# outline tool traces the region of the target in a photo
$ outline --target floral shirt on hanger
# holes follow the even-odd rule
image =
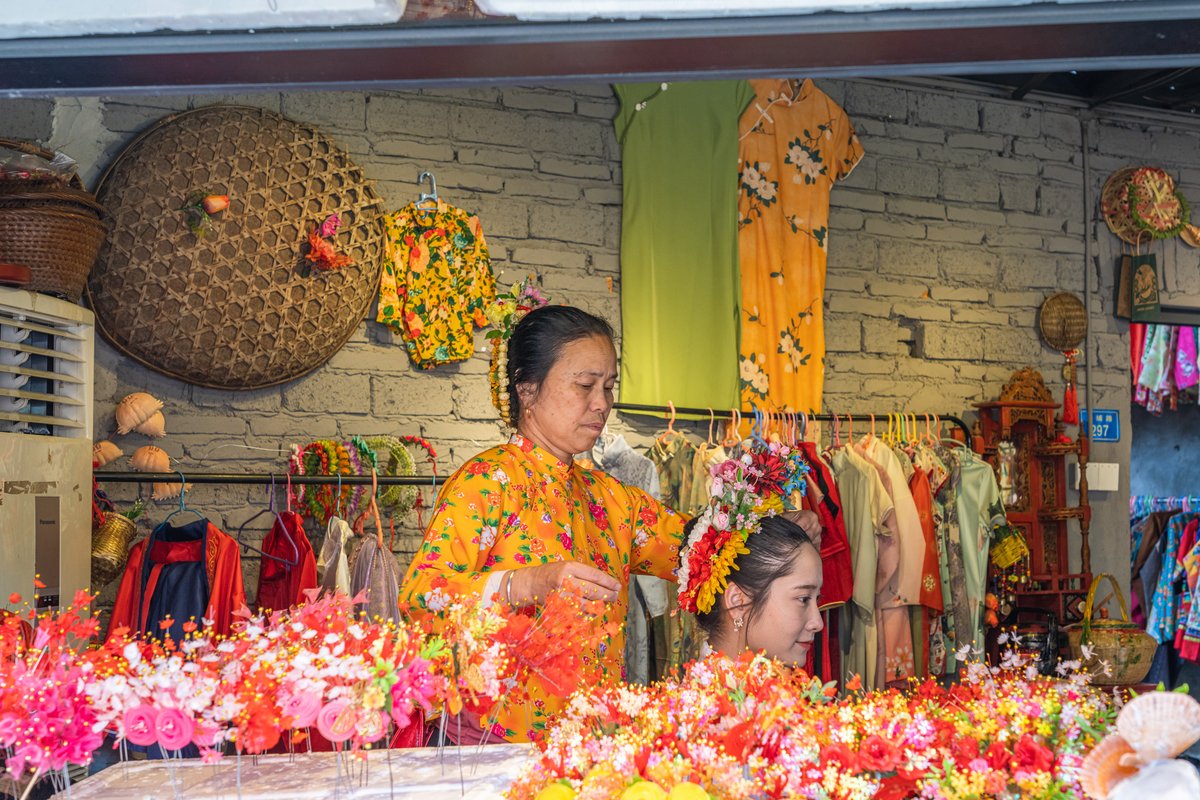
[[[414,364],[425,369],[470,358],[474,348],[474,327],[485,326],[484,308],[495,298],[495,282],[487,247],[478,217],[439,200],[436,209],[427,209],[411,204],[385,218],[385,257],[380,286],[377,321],[386,324],[402,337]]]

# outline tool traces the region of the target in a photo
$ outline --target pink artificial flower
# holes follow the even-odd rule
[[[282,704],[282,715],[290,728],[297,729],[310,727],[316,720],[321,708],[321,699],[312,692],[298,692],[284,697]]]
[[[195,724],[192,718],[179,709],[167,707],[160,710],[156,721],[157,741],[164,750],[171,751],[181,750],[191,742],[195,731]]]
[[[344,699],[338,699],[328,703],[322,708],[317,717],[317,727],[322,736],[332,743],[339,743],[348,740],[354,733],[353,720],[343,720],[339,726],[339,717],[346,710],[349,703]]]
[[[123,724],[126,738],[130,743],[140,746],[148,746],[154,744],[158,739],[157,724],[157,711],[145,703],[131,709],[127,710],[123,716]]]

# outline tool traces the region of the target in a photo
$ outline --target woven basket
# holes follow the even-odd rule
[[[101,587],[111,582],[124,570],[130,544],[136,534],[136,524],[125,516],[112,512],[107,512],[103,523],[92,533],[91,570],[93,587]]]
[[[1099,574],[1093,580],[1086,601],[1082,622],[1067,628],[1068,638],[1074,658],[1078,659],[1091,672],[1093,683],[1100,685],[1131,685],[1141,682],[1148,673],[1158,644],[1155,639],[1130,621],[1126,599],[1112,574]],[[1122,620],[1093,619],[1096,592],[1102,579],[1108,579],[1120,604]],[[1082,645],[1089,645],[1092,650],[1091,658],[1083,658]],[[1100,662],[1105,662],[1109,668],[1109,674],[1105,674]]]
[[[27,266],[32,272],[29,290],[60,296],[77,303],[81,297],[91,268],[104,241],[108,227],[94,213],[73,209],[68,205],[0,205],[0,261]]]

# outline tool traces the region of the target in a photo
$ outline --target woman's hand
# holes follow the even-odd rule
[[[819,518],[814,512],[806,510],[784,512],[782,516],[800,527],[810,537],[819,550],[821,542],[822,527]]]
[[[519,606],[542,603],[552,591],[561,587],[570,586],[578,590],[585,599],[613,602],[618,599],[621,583],[610,575],[594,567],[575,561],[560,561],[547,564],[516,569],[512,572],[510,595],[513,604]]]

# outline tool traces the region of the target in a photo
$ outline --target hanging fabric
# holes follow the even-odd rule
[[[312,545],[303,529],[303,519],[300,515],[290,511],[279,512],[270,531],[263,541],[262,546],[263,555],[260,560],[260,578],[257,601],[260,611],[281,610],[303,602],[307,591],[317,587],[316,565]]]
[[[736,220],[738,119],[754,94],[746,81],[708,81],[688,83],[626,83],[613,86],[621,105],[614,122],[621,150],[623,183],[621,262],[622,352],[620,362],[620,390],[622,403],[655,404],[667,397],[684,406],[727,408],[737,403],[738,309],[739,288]]]
[[[739,371],[741,403],[810,412],[820,411],[824,376],[825,345],[823,310],[829,230],[830,191],[836,182],[848,176],[863,157],[863,149],[844,110],[807,79],[796,88],[790,80],[751,80],[755,98],[742,115],[740,126],[738,215],[741,298]]]

